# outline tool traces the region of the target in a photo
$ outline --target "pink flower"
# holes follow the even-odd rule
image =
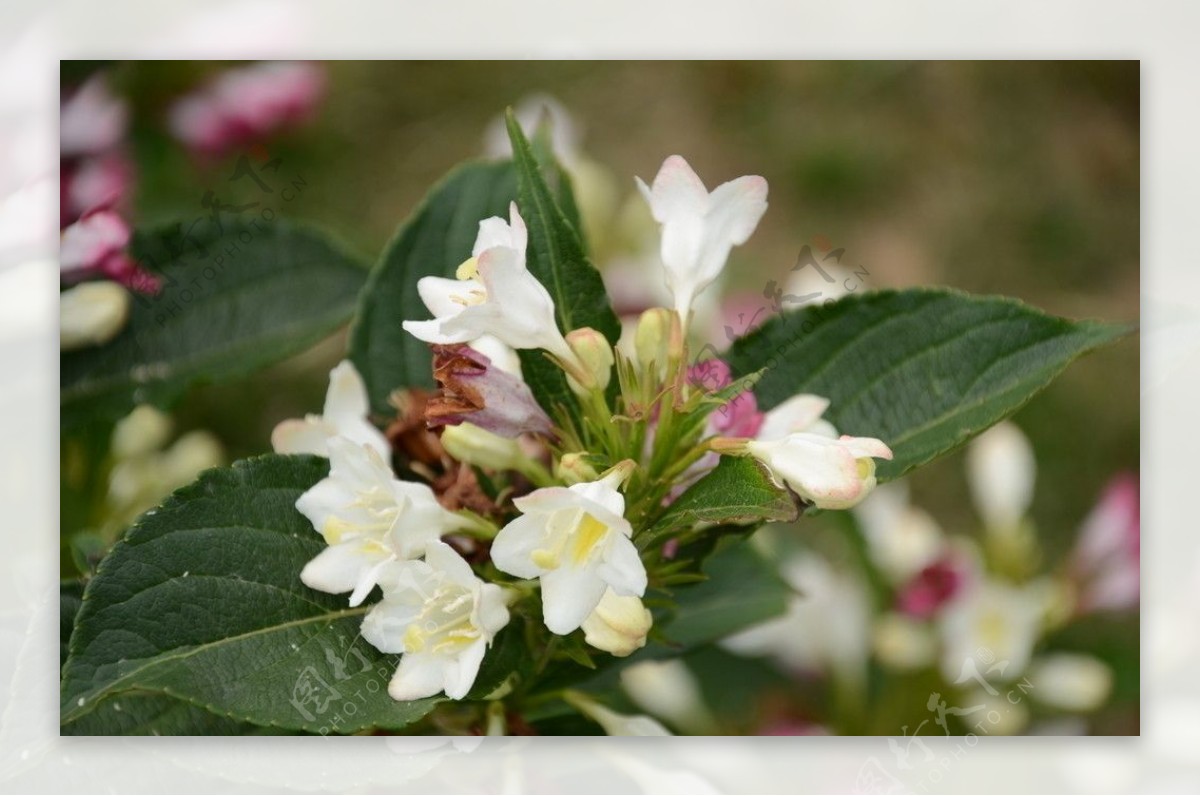
[[[710,430],[723,436],[746,437],[754,437],[762,426],[764,415],[758,411],[756,398],[750,390],[744,390],[726,404],[716,409],[709,417]],[[732,384],[731,370],[727,363],[718,358],[710,358],[690,366],[687,375],[689,382],[699,388],[711,393],[724,389]]]
[[[902,586],[897,596],[896,607],[901,613],[920,618],[927,618],[937,613],[939,609],[960,593],[966,580],[966,573],[962,563],[952,556],[947,555],[926,566],[906,584]]]
[[[121,204],[130,192],[133,180],[133,165],[125,154],[119,151],[113,151],[96,156],[83,158],[74,163],[63,163],[60,181],[60,224],[65,227],[90,211],[114,207]]]
[[[1069,570],[1079,589],[1079,611],[1084,613],[1099,610],[1122,610],[1136,607],[1140,598],[1140,507],[1138,481],[1135,475],[1126,473],[1116,476],[1105,489],[1098,504],[1084,521],[1076,547],[1070,558]]]
[[[126,103],[112,94],[105,74],[99,73],[89,79],[65,99],[61,106],[60,119],[60,157],[70,157],[102,153],[117,145],[124,137],[128,119],[128,109]]]
[[[74,280],[90,275],[101,274],[130,288],[145,293],[155,292],[159,286],[158,278],[138,266],[124,251],[132,235],[128,225],[117,213],[107,210],[99,210],[85,215],[62,231],[60,246],[60,273],[64,279]]]
[[[225,71],[205,87],[177,101],[170,109],[168,123],[173,134],[189,148],[202,155],[218,156],[238,146],[264,138],[308,118],[319,101],[324,89],[324,74],[320,67],[308,62],[267,62]]]

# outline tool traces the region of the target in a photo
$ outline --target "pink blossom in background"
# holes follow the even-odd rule
[[[927,618],[937,613],[939,609],[960,593],[966,580],[966,568],[953,555],[946,555],[925,567],[899,589],[896,600],[896,608],[902,613],[919,618]]]
[[[64,99],[60,112],[60,157],[75,157],[102,153],[118,145],[125,136],[128,120],[128,108],[125,102],[113,94],[104,73],[97,73]]]
[[[725,298],[720,307],[719,317],[715,318],[708,336],[711,343],[720,348],[727,348],[732,342],[759,327],[774,314],[769,302],[759,293],[743,293],[735,293]]]
[[[1126,473],[1117,476],[1108,484],[1097,505],[1085,520],[1069,564],[1070,575],[1079,587],[1078,610],[1084,613],[1097,610],[1122,610],[1135,607],[1140,601],[1140,502],[1137,476]]]
[[[125,251],[131,237],[130,227],[120,215],[110,210],[99,210],[87,214],[63,230],[60,242],[60,273],[65,280],[75,280],[92,275],[103,275],[132,289],[144,293],[155,292],[159,286],[158,278],[140,268]]]
[[[236,147],[260,140],[310,118],[324,91],[325,74],[319,66],[306,62],[265,62],[228,70],[204,87],[178,100],[169,111],[168,124],[173,135],[196,154],[207,156],[219,156]]]
[[[60,226],[65,227],[90,211],[118,207],[129,196],[133,184],[134,168],[128,157],[121,151],[116,150],[99,155],[83,158],[73,162],[62,162],[60,174]]]

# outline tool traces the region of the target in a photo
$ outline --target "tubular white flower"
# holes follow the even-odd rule
[[[1002,422],[987,431],[971,443],[967,451],[967,468],[968,482],[977,507],[987,529],[994,533],[1006,534],[1016,530],[1027,513],[1032,500],[1036,470],[1036,463],[1032,446],[1022,431],[1013,422]]]
[[[625,500],[615,487],[626,474],[620,467],[599,481],[539,489],[513,502],[523,514],[500,530],[491,549],[493,563],[502,571],[523,578],[540,578],[545,625],[560,636],[573,632],[595,610],[609,587],[618,595],[642,597],[647,584],[646,570],[631,539],[632,527],[624,517]]]
[[[767,181],[760,176],[745,176],[723,184],[710,193],[684,158],[674,154],[664,161],[650,188],[639,178],[637,184],[649,204],[654,217],[662,226],[661,256],[666,272],[666,281],[675,301],[675,306],[685,325],[694,300],[721,272],[733,246],[743,244],[753,232],[767,207]]]
[[[794,432],[805,432],[836,439],[838,434],[833,425],[821,417],[831,403],[827,398],[810,394],[801,394],[792,397],[765,413],[763,423],[755,438],[764,441],[777,441]]]
[[[384,653],[403,655],[387,691],[394,700],[407,701],[428,697],[441,692],[453,699],[463,699],[473,686],[483,658],[494,637],[510,620],[503,588],[479,580],[467,562],[445,543],[435,542],[426,548],[424,561],[390,562],[379,575],[384,597],[366,616],[361,627],[363,638]]]
[[[435,319],[427,321],[403,321],[404,329],[425,342],[443,344],[470,343],[488,335],[514,349],[544,349],[564,363],[575,366],[577,360],[557,325],[554,302],[547,290],[526,268],[525,256],[527,231],[516,204],[510,204],[510,222],[494,217],[482,221],[471,259],[460,266],[457,280],[426,276],[418,281],[418,290]]]
[[[373,448],[337,436],[328,441],[331,466],[330,475],[298,498],[296,508],[307,517],[329,545],[301,571],[301,580],[311,588],[334,594],[351,592],[350,606],[360,605],[376,584],[383,568],[391,561],[415,558],[443,535],[463,527],[465,520],[441,507],[428,485],[397,480],[388,466]]]
[[[563,696],[566,702],[600,725],[608,736],[669,736],[674,735],[656,720],[648,716],[623,714],[610,709],[577,691],[566,691]]]
[[[776,479],[784,482],[803,498],[824,509],[844,509],[852,507],[867,496],[876,485],[874,458],[892,459],[892,451],[879,439],[844,436],[834,439],[814,433],[796,432],[776,441],[752,440],[746,443],[746,450],[766,465]]]
[[[996,669],[994,680],[1005,681],[1018,677],[1027,666],[1039,634],[1045,601],[1036,584],[1019,587],[987,579],[948,606],[942,615],[939,624],[943,653],[941,664],[942,675],[950,682],[961,682],[970,665],[981,675],[997,664],[1003,671]]]
[[[350,360],[344,360],[331,371],[322,415],[309,415],[302,419],[291,419],[283,421],[276,426],[271,435],[272,447],[277,453],[290,454],[307,453],[329,457],[329,441],[335,437],[342,437],[372,449],[385,461],[390,457],[391,449],[386,437],[366,419],[369,409],[368,398],[363,380]]]

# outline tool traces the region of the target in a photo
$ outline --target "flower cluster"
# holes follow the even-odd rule
[[[552,293],[528,268],[529,229],[516,202],[506,216],[481,219],[473,249],[452,278],[425,276],[416,286],[431,318],[403,320],[403,328],[432,347],[436,395],[395,397],[399,407],[419,406],[426,429],[441,435],[424,442],[419,456],[403,445],[404,468],[429,482],[401,481],[390,466],[391,444],[369,421],[365,389],[350,363],[334,369],[323,415],[281,423],[272,439],[277,452],[328,455],[331,473],[296,502],[328,546],[302,571],[303,582],[324,592],[349,594],[350,606],[361,605],[377,586],[383,595],[363,621],[363,637],[383,652],[403,654],[389,691],[398,700],[443,693],[458,700],[471,690],[488,645],[504,627],[519,620],[539,656],[586,660],[594,649],[622,657],[645,646],[655,623],[646,592],[670,583],[687,561],[674,559],[679,548],[704,533],[701,525],[666,533],[648,533],[681,492],[726,456],[754,458],[779,490],[818,508],[846,509],[864,499],[875,486],[875,458],[891,459],[891,449],[878,439],[840,435],[824,416],[830,402],[816,395],[798,395],[765,412],[720,358],[688,364],[688,330],[696,298],[719,276],[733,247],[746,242],[766,210],[767,184],[760,176],[741,177],[709,191],[684,159],[672,155],[649,186],[638,183],[661,230],[662,273],[674,306],[646,309],[623,341],[611,340],[593,328],[564,328]],[[540,404],[524,379],[518,351],[537,350],[560,370],[577,401],[577,411]],[[412,434],[411,418],[394,425],[393,441]],[[569,698],[593,711],[588,699],[576,693]]]

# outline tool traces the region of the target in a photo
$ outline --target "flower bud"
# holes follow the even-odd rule
[[[578,483],[594,481],[598,479],[599,475],[595,468],[588,461],[590,454],[583,452],[575,452],[563,455],[559,461],[555,473],[557,477],[571,485]]]
[[[130,300],[127,291],[116,283],[107,281],[87,282],[60,293],[60,346],[62,350],[71,350],[104,344],[113,339],[124,327],[129,316]]]
[[[452,457],[461,462],[487,469],[501,470],[517,468],[524,458],[518,442],[512,439],[507,439],[470,423],[464,422],[458,425],[446,427],[441,437],[442,446]]]
[[[602,334],[588,326],[569,332],[566,336],[567,343],[590,379],[590,383],[584,385],[568,372],[567,378],[570,388],[577,394],[584,394],[593,389],[601,391],[605,390],[610,382],[612,369],[615,361],[612,346]]]
[[[647,633],[652,625],[652,616],[637,596],[619,596],[611,588],[606,591],[595,609],[582,624],[586,642],[590,645],[618,657],[628,656],[645,645]]]
[[[665,378],[668,364],[670,342],[674,313],[666,308],[656,308],[644,311],[638,322],[635,333],[634,344],[638,362],[643,369],[647,369],[653,364],[660,379]]]
[[[114,457],[119,460],[127,459],[160,450],[166,443],[171,434],[172,428],[171,418],[156,407],[149,405],[139,405],[128,415],[117,422],[112,435],[111,448]]]
[[[563,693],[563,700],[600,725],[608,736],[670,736],[673,734],[650,716],[622,714],[609,709],[581,692],[569,690]]]

